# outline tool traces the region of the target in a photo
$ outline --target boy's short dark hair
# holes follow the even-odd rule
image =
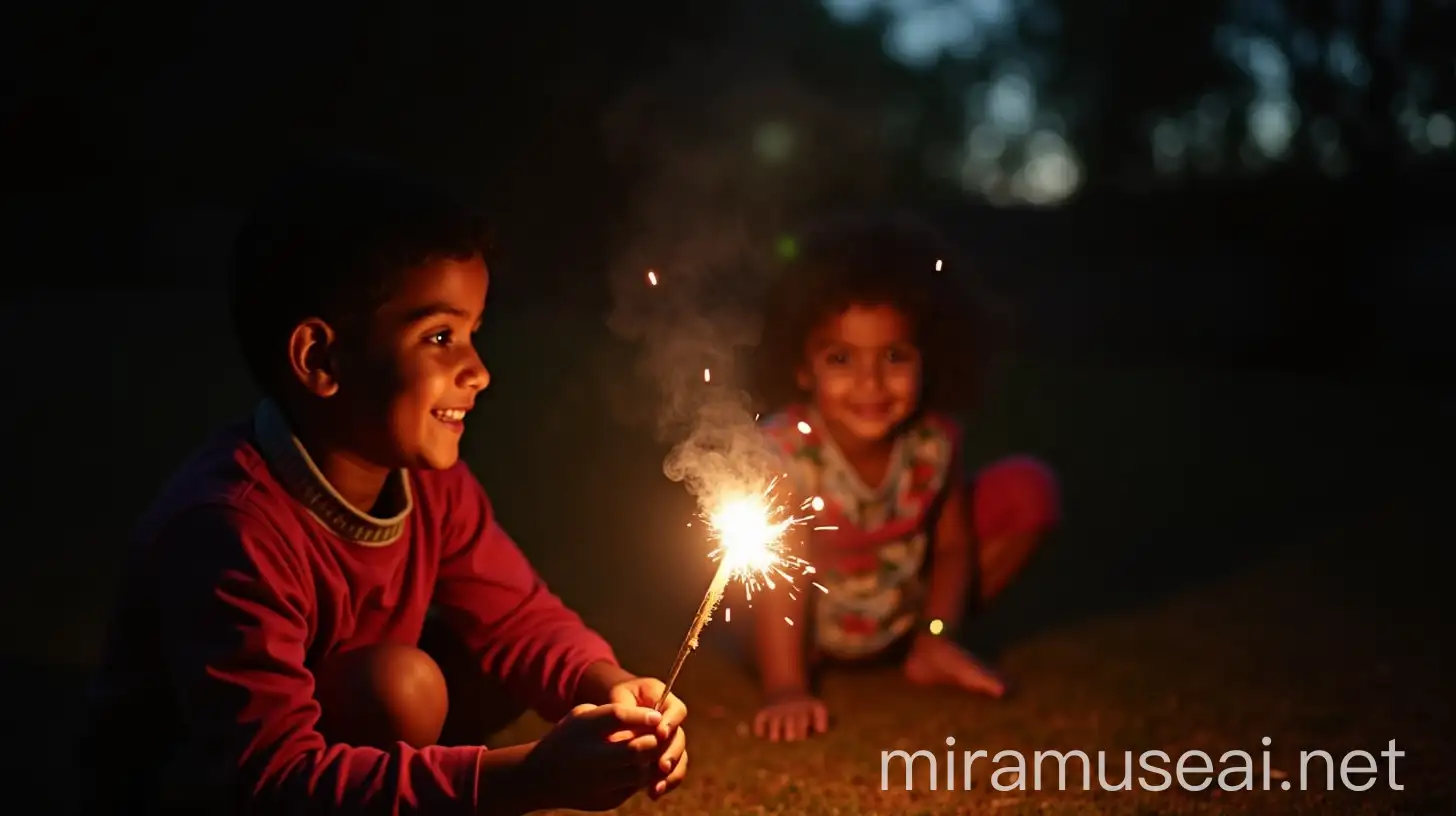
[[[388,301],[407,273],[426,263],[446,258],[460,260],[489,253],[490,237],[485,218],[442,187],[398,169],[363,157],[339,155],[298,161],[258,201],[235,241],[230,268],[230,309],[235,332],[244,361],[260,390],[275,396],[284,383],[287,337],[302,319],[320,317],[342,332],[363,328],[379,307]]]
[[[808,336],[819,323],[853,305],[891,305],[901,310],[911,319],[924,362],[923,408],[957,414],[970,409],[976,400],[988,357],[989,333],[983,301],[977,297],[966,264],[952,244],[926,222],[904,213],[843,215],[818,221],[792,235],[768,289],[761,342],[754,356],[755,395],[764,410],[775,411],[804,397],[796,382]]]

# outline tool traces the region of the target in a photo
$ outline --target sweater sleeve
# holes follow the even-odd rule
[[[168,526],[154,551],[161,578],[157,590],[165,660],[179,700],[185,742],[166,769],[162,791],[168,805],[194,811],[198,803],[226,795],[243,812],[278,814],[319,813],[351,814],[476,813],[490,793],[477,790],[481,747],[428,747],[417,750],[401,742],[387,750],[328,743],[315,727],[321,711],[314,697],[314,679],[304,664],[312,593],[301,562],[272,528],[237,508],[207,507],[192,510]]]
[[[553,594],[506,531],[499,525],[484,489],[462,461],[447,476],[448,506],[442,556],[433,600],[442,619],[481,660],[484,673],[499,680],[510,695],[550,722],[563,717],[577,701],[577,686],[587,667],[601,660],[617,666],[616,656],[607,642]]]

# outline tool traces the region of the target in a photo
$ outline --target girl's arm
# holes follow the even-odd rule
[[[931,577],[924,612],[927,621],[939,620],[944,628],[941,634],[949,634],[963,620],[967,598],[973,581],[974,551],[969,501],[959,463],[952,469],[947,492],[934,533]],[[925,634],[927,630],[921,629],[920,634]]]
[[[755,647],[755,655],[765,696],[770,698],[790,694],[808,692],[808,676],[806,662],[805,619],[808,608],[807,593],[798,590],[792,593],[781,587],[777,590],[762,593],[755,604],[753,619]]]

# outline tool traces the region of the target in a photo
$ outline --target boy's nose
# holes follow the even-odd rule
[[[461,386],[478,390],[484,390],[490,384],[490,373],[477,353],[473,353],[471,362],[466,365],[458,379]]]
[[[475,390],[483,390],[488,387],[490,380],[490,375],[488,370],[483,365],[467,368],[462,375],[462,385]]]

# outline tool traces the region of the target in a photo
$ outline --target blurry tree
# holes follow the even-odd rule
[[[1358,170],[1373,177],[1450,151],[1456,141],[1452,3],[1410,0],[725,0],[531,4],[308,4],[229,0],[118,8],[72,2],[6,8],[0,30],[9,85],[3,101],[12,186],[77,208],[83,199],[236,202],[289,149],[315,143],[377,151],[447,177],[492,204],[513,247],[530,247],[532,276],[568,281],[613,248],[661,257],[668,243],[715,218],[726,236],[750,222],[757,231],[827,204],[967,192],[998,202],[1057,203],[1076,190],[1226,179],[1260,167],[1335,174]],[[65,231],[79,219],[69,212],[51,219]]]
[[[1378,178],[1455,147],[1456,88],[1451,43],[1456,41],[1456,3],[1408,0],[1112,0],[1094,3],[1048,0],[820,0],[845,25],[885,27],[884,50],[905,64],[942,78],[950,94],[964,97],[966,120],[958,167],[940,166],[941,175],[995,198],[1053,204],[1077,188],[1142,187],[1159,180],[1225,179],[1270,169],[1338,176],[1354,171]]]

